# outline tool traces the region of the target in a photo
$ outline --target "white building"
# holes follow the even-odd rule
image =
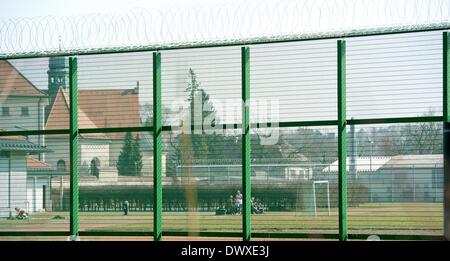
[[[50,152],[47,148],[35,144],[31,142],[24,137],[0,137],[0,218],[5,217],[10,217],[15,215],[15,208],[21,208],[25,209],[30,213],[37,211],[42,211],[50,207],[49,200],[50,191],[48,186],[49,180],[47,176],[40,177],[27,175],[28,171],[28,167],[40,168],[46,164],[28,156],[31,154]]]
[[[356,157],[354,169],[356,170],[355,179],[348,178],[348,184],[356,182],[364,186],[368,189],[368,195],[369,202],[443,202],[443,154],[430,154],[428,155],[398,155],[390,157]],[[331,164],[322,170],[322,178],[332,181],[337,182],[338,160]],[[349,178],[350,165],[350,161],[347,157],[347,172]]]
[[[37,88],[29,81],[10,63],[8,61],[2,60],[0,64],[0,129],[7,131],[34,130],[41,130],[44,128],[45,120],[45,108],[49,103],[47,94]],[[30,141],[38,145],[44,146],[45,144],[44,136],[39,135],[29,137]]]

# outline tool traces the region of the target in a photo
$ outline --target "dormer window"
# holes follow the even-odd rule
[[[22,107],[21,108],[21,115],[24,116],[29,116],[29,108],[25,106],[24,106]]]
[[[10,108],[8,107],[2,107],[2,116],[10,116]]]

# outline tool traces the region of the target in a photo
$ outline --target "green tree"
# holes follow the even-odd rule
[[[214,126],[216,123],[216,111],[211,101],[209,96],[204,89],[202,89],[195,73],[191,67],[188,72],[189,82],[187,87],[185,90],[187,94],[187,102],[189,103],[189,107],[191,126],[201,124],[201,134],[195,133],[195,130],[191,135],[192,151],[195,158],[199,159],[201,158],[206,159],[206,157],[213,158],[217,155],[213,153],[217,147],[224,143],[222,135],[210,134],[208,135],[203,132],[203,127],[209,127],[203,124]],[[196,115],[195,108],[196,105],[201,111],[201,115]],[[195,118],[201,116],[200,120]],[[200,128],[197,125],[196,128]]]
[[[123,146],[119,156],[117,164],[118,174],[122,176],[140,176],[142,168],[143,163],[142,162],[142,155],[140,151],[139,138],[134,139],[131,133],[127,131],[125,138]]]
[[[140,148],[140,139],[138,135],[134,140],[133,145],[133,149],[132,153],[134,165],[134,169],[133,170],[136,176],[141,176],[142,174],[142,169],[143,165],[142,158],[142,154]]]
[[[394,124],[386,126],[376,127],[370,127],[366,129],[361,129],[356,134],[358,156],[388,156],[422,154],[437,154],[442,153],[442,124],[439,122],[418,122],[420,123]],[[437,114],[430,108],[429,111],[420,116],[433,116]]]
[[[203,125],[205,122],[205,128],[209,125],[214,126],[217,122],[216,111],[210,99],[210,97],[205,90],[201,88],[201,84],[198,80],[196,74],[191,67],[188,71],[188,82],[185,90],[186,96],[187,107],[185,111],[189,113],[189,119],[188,124],[195,127],[195,131],[189,134],[185,133],[178,135],[171,135],[169,141],[169,152],[168,159],[169,163],[168,170],[168,175],[176,173],[176,165],[181,163],[184,164],[189,164],[187,161],[194,159],[201,160],[206,160],[216,158],[223,157],[223,148],[227,148],[226,144],[229,139],[225,138],[224,135],[210,134],[204,133]],[[201,129],[201,133],[197,132]]]
[[[210,96],[206,92],[205,90],[200,87],[200,83],[197,79],[197,77],[193,69],[191,67],[188,72],[189,82],[187,88],[184,90],[187,94],[187,98],[186,100],[189,104],[189,109],[191,117],[190,116],[191,126],[195,124],[195,117],[198,117],[200,115],[195,115],[194,109],[195,105],[201,108],[201,119],[197,120],[198,123],[203,124],[204,119],[211,119],[211,123],[213,126],[216,122],[216,112],[214,106],[210,100]],[[195,104],[196,102],[200,102],[200,104]]]
[[[146,102],[140,107],[141,117],[141,122],[142,126],[147,127],[153,126],[153,104],[148,102]],[[171,108],[162,105],[161,109],[163,118],[162,116],[162,123],[164,126],[169,125],[171,124],[170,120],[172,120],[168,118],[168,116],[173,115],[177,113],[176,111],[172,111]]]

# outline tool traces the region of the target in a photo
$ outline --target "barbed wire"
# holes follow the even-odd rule
[[[182,46],[203,45],[220,42],[231,42],[267,39],[289,39],[325,35],[331,32],[363,32],[373,30],[413,29],[419,26],[425,28],[450,24],[450,0],[306,0],[300,1],[288,0],[266,1],[200,5],[171,6],[165,9],[142,9],[136,8],[123,13],[95,14],[72,17],[46,17],[6,19],[0,20],[0,56],[11,56],[17,54],[41,54],[62,53],[70,51],[85,52],[89,50],[122,50],[164,46]]]

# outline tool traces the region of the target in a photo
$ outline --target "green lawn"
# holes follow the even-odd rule
[[[443,226],[443,214],[442,203],[384,203],[380,204],[365,204],[355,208],[348,208],[348,227],[350,231],[365,233],[422,234],[442,234]],[[259,215],[252,215],[251,219],[253,232],[310,232],[337,233],[338,224],[337,209],[332,209],[330,217],[325,209],[320,209],[317,217],[310,213],[294,212],[269,212]],[[217,216],[212,212],[163,212],[163,231],[240,231],[242,217],[237,215],[229,215]],[[132,212],[126,217],[120,212],[80,212],[79,225],[80,231],[152,231],[152,212]],[[68,230],[69,217],[68,213],[50,212],[48,213],[37,213],[27,220],[0,220],[0,231],[29,231]],[[66,219],[51,219],[58,215]]]

